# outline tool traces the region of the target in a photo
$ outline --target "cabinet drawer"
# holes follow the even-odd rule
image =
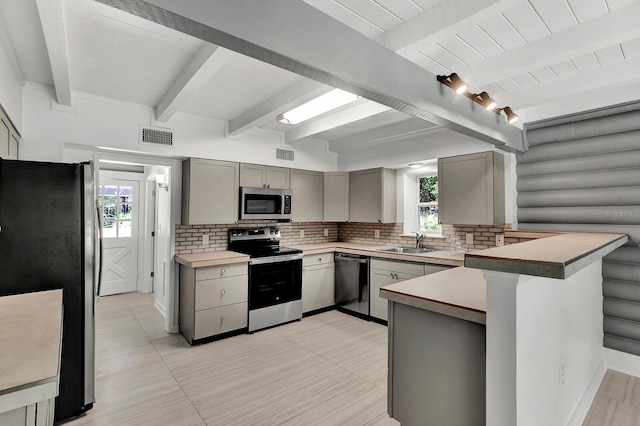
[[[327,253],[315,254],[309,255],[305,255],[303,259],[303,267],[319,265],[326,264],[334,262],[334,253],[331,252]]]
[[[196,282],[195,295],[195,311],[248,301],[248,280],[246,275],[235,276]]]
[[[416,276],[420,276],[424,275],[424,265],[421,263],[405,262],[391,261],[379,259],[376,258],[371,260],[370,268],[375,269],[380,269],[385,270],[392,271],[403,274],[407,274]]]
[[[248,315],[248,303],[244,302],[195,312],[195,324],[194,339],[199,339],[247,327]]]
[[[231,264],[200,268],[196,268],[195,279],[197,281],[218,278],[242,275],[248,275],[248,263],[237,263],[235,264]]]

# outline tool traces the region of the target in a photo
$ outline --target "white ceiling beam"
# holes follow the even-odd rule
[[[426,121],[413,118],[409,118],[399,122],[365,131],[349,136],[329,141],[329,147],[332,152],[339,152],[345,149],[351,149],[368,145],[373,145],[383,143],[416,135],[439,128],[433,124]]]
[[[487,114],[473,107],[470,99],[455,99],[455,93],[437,81],[435,76],[414,63],[303,2],[298,0],[244,0],[240,2],[233,0],[191,0],[177,2],[173,0],[98,0],[136,15],[304,76],[347,91],[413,116],[468,135],[510,151],[524,150],[523,132],[491,114]]]
[[[376,38],[377,42],[391,50],[401,54],[408,50],[414,50],[418,47],[432,44],[436,38],[453,34],[461,29],[486,17],[490,17],[524,1],[522,0],[476,0],[463,2],[453,0],[443,1],[437,2],[419,14],[390,29]]]
[[[63,0],[36,0],[36,4],[43,32],[48,54],[54,82],[56,99],[57,103],[64,106],[71,106],[72,99],[70,81],[70,75],[69,60],[66,31],[65,13]]]
[[[337,109],[335,112],[325,116],[316,120],[310,121],[306,124],[297,125],[295,129],[285,132],[285,142],[289,144],[304,138],[356,121],[369,117],[373,115],[389,111],[390,107],[373,102],[367,101],[361,101],[353,105]]]
[[[19,86],[24,86],[25,82],[23,74],[15,53],[15,51],[4,26],[0,26],[0,43],[4,48],[9,64],[13,72],[15,79]]]
[[[471,87],[479,87],[547,66],[564,61],[567,57],[574,58],[597,50],[640,37],[640,27],[637,20],[640,15],[640,2],[634,2],[628,6],[560,32],[531,43],[526,44],[503,54],[456,71],[460,74]]]
[[[276,120],[276,116],[312,99],[322,95],[332,90],[333,88],[313,80],[303,79],[302,80],[290,86],[284,90],[262,102],[245,112],[229,121],[229,134],[236,135],[254,127],[260,127]]]
[[[228,62],[236,53],[226,49],[205,42],[205,44],[198,50],[194,56],[164,95],[156,107],[156,120],[160,122],[167,122],[184,104],[188,100],[210,80],[218,70]]]

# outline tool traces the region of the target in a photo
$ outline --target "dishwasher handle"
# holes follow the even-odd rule
[[[336,254],[335,256],[336,260],[343,261],[358,263],[362,263],[365,264],[369,262],[369,258],[356,257],[343,254]]]

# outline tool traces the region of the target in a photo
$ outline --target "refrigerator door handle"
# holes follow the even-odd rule
[[[98,266],[98,279],[95,296],[99,298],[101,294],[102,279],[103,267],[103,257],[104,253],[103,240],[103,232],[102,225],[103,221],[100,206],[96,200],[96,222],[98,230],[99,257]]]

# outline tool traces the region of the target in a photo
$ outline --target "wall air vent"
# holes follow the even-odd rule
[[[173,146],[173,132],[169,130],[160,128],[144,127],[140,127],[140,142],[145,143],[169,146]]]
[[[276,159],[290,161],[294,161],[294,151],[280,148],[276,148]]]

